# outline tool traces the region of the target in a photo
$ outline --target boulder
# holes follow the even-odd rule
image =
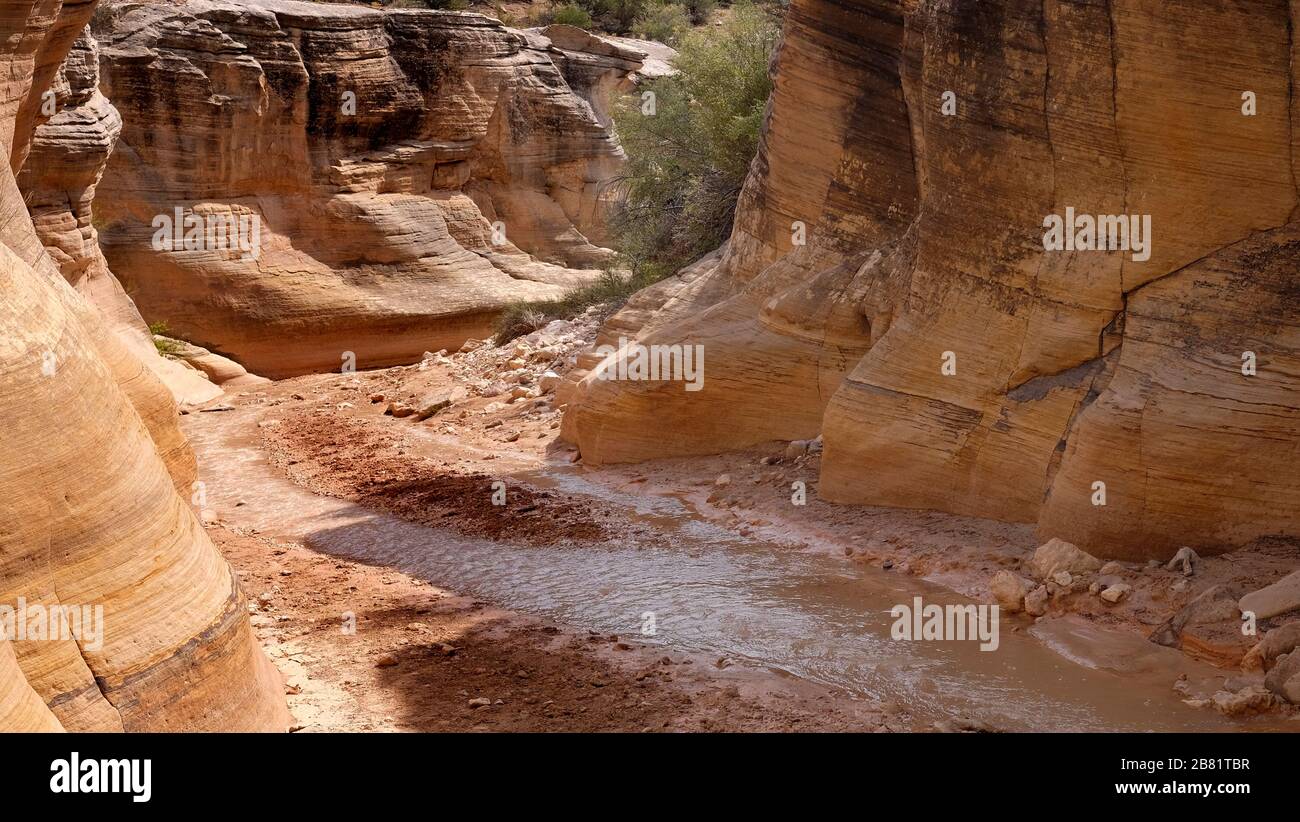
[[[1158,643],[1176,647],[1178,638],[1187,627],[1229,621],[1238,621],[1239,613],[1235,589],[1221,585],[1215,585],[1202,592],[1157,629],[1151,638]]]
[[[1294,650],[1278,657],[1276,663],[1266,676],[1265,681],[1265,687],[1274,694],[1294,704],[1300,704],[1300,651]]]
[[[450,407],[465,396],[465,389],[458,387],[451,390],[442,392],[426,399],[419,403],[419,409],[414,416],[417,421],[423,421]]]
[[[1025,596],[1024,601],[1024,608],[1025,612],[1032,616],[1041,616],[1046,613],[1049,596],[1048,588],[1042,584],[1030,590]]]
[[[1024,610],[1026,596],[1033,587],[1031,582],[1018,575],[1006,570],[1000,570],[994,575],[989,584],[989,589],[995,600],[1003,611],[1009,613],[1014,613]]]
[[[562,377],[554,371],[548,369],[540,377],[538,383],[542,391],[548,393],[553,392],[562,380]]]
[[[1253,612],[1257,619],[1263,620],[1295,609],[1300,608],[1300,570],[1296,570],[1277,582],[1248,594],[1241,598],[1239,605],[1241,612]]]
[[[1027,570],[1037,579],[1046,579],[1060,571],[1082,575],[1099,570],[1102,564],[1100,560],[1078,548],[1074,545],[1058,538],[1054,538],[1037,548],[1033,556],[1027,564]]]
[[[1229,586],[1215,585],[1198,594],[1194,599],[1166,620],[1153,631],[1149,639],[1157,644],[1181,649],[1190,655],[1223,666],[1239,665],[1251,641],[1241,633],[1241,621],[1237,603],[1241,592]]]
[[[1257,671],[1271,668],[1275,659],[1284,654],[1288,654],[1300,646],[1300,621],[1285,624],[1269,631],[1245,656],[1242,663],[1243,669]]]
[[[1226,716],[1235,717],[1245,717],[1267,712],[1272,709],[1277,698],[1265,688],[1258,685],[1252,685],[1235,692],[1225,690],[1216,692],[1211,699],[1211,703],[1215,710]]]
[[[1116,604],[1128,597],[1132,589],[1128,584],[1121,583],[1107,587],[1100,591],[1099,597],[1103,600],[1112,604]]]

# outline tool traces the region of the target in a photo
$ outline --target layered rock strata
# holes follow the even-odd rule
[[[571,388],[564,430],[590,464],[722,451],[769,440],[825,436],[820,494],[836,502],[921,508],[1038,524],[1041,538],[1061,537],[1103,557],[1167,558],[1181,545],[1212,554],[1267,535],[1300,535],[1300,303],[1295,300],[1298,263],[1291,4],[1174,2],[795,0],[790,7],[767,121],[725,253],[640,296],[606,329],[647,344],[703,344],[706,354],[705,389],[687,393],[681,383],[583,379]],[[1071,213],[1141,228],[1149,217],[1145,251],[1131,235],[1128,250],[1048,250],[1044,220]]]
[[[311,371],[393,364],[488,334],[501,308],[512,301],[549,298],[592,280],[611,254],[599,246],[608,187],[624,156],[597,101],[640,65],[640,52],[566,32],[559,48],[541,32],[518,33],[483,15],[268,0],[256,3],[195,1],[187,3],[116,3],[99,13],[93,30],[100,43],[101,88],[123,115],[122,135],[98,191],[101,241],[108,259],[147,319],[167,322],[169,332],[237,361],[254,373],[279,377]],[[239,239],[256,243],[221,243],[226,218],[241,226]]]
[[[117,109],[98,91],[98,46],[84,27],[42,97],[27,158],[18,174],[18,184],[42,245],[67,281],[101,313],[105,322],[126,346],[162,380],[182,406],[198,406],[215,400],[223,392],[200,373],[157,354],[147,327],[135,305],[109,269],[99,247],[93,205],[96,188],[122,127]]]
[[[19,190],[15,172],[39,154],[32,141],[55,77],[92,11],[93,3],[50,0],[7,0],[0,4],[0,61],[6,66],[0,85],[0,143],[5,161],[0,167],[0,413],[8,444],[0,461],[0,647],[0,730],[285,730],[289,721],[280,680],[256,642],[233,573],[205,534],[189,501],[195,490],[195,460],[176,424],[176,407],[167,390],[65,277],[67,260],[45,250]]]

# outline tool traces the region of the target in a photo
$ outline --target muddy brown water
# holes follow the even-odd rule
[[[725,658],[753,668],[838,688],[853,697],[891,702],[922,722],[962,717],[1007,730],[1148,731],[1295,730],[1298,723],[1268,718],[1236,720],[1184,705],[1170,686],[1181,672],[1206,683],[1225,675],[1127,632],[1108,631],[1075,619],[1041,620],[1029,630],[1014,633],[1004,616],[997,651],[981,651],[977,641],[902,641],[891,639],[892,609],[921,595],[926,604],[969,603],[968,599],[918,578],[872,569],[821,552],[797,550],[737,535],[706,521],[680,499],[621,494],[566,467],[518,476],[534,485],[593,496],[623,506],[629,517],[665,536],[649,545],[633,540],[593,545],[534,547],[481,540],[409,522],[341,500],[313,494],[282,477],[259,448],[247,410],[187,417],[185,428],[197,452],[208,505],[218,510],[229,525],[255,528],[261,535],[300,541],[321,552],[391,567],[426,581],[569,626],[619,635],[708,659]],[[648,612],[654,615],[654,635],[642,634]]]

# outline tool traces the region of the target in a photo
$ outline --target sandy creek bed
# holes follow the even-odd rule
[[[691,663],[689,676],[666,677],[658,687],[694,693],[696,713],[721,712],[720,722],[669,727],[771,728],[753,716],[777,717],[775,727],[894,730],[957,726],[1012,730],[1234,730],[1296,727],[1284,718],[1231,719],[1185,705],[1170,686],[1181,673],[1196,681],[1222,680],[1224,673],[1135,635],[1070,616],[1036,621],[1004,616],[998,650],[984,653],[976,642],[903,642],[890,639],[891,608],[921,595],[928,604],[969,602],[948,587],[848,560],[823,545],[799,548],[708,516],[698,476],[665,482],[681,466],[653,469],[630,480],[628,470],[588,471],[570,464],[545,415],[520,416],[503,428],[524,434],[510,443],[501,442],[503,426],[486,427],[477,408],[452,423],[416,423],[384,416],[364,398],[378,386],[393,385],[395,370],[342,379],[337,375],[298,378],[235,399],[231,411],[189,414],[184,426],[198,454],[207,507],[226,532],[396,572],[497,608],[500,618],[538,621],[577,638],[620,636],[618,643],[602,643],[599,661],[636,676],[662,656]],[[519,496],[505,512],[485,509],[495,480]],[[711,707],[699,694],[728,688],[732,707]],[[390,727],[392,722],[350,723],[335,717],[325,728]],[[302,678],[321,677],[320,643]],[[275,581],[281,591],[308,582],[299,573]],[[483,727],[484,710],[448,727]],[[659,722],[639,716],[631,723],[596,726],[615,729]],[[558,716],[545,728],[587,727]],[[458,689],[445,702],[461,704],[473,695]],[[341,644],[340,656],[375,647]],[[508,527],[484,529],[500,513]],[[354,711],[341,698],[333,712]],[[503,729],[533,727],[505,722]],[[654,634],[644,631],[652,614]]]

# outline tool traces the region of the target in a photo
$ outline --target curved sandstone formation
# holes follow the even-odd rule
[[[119,113],[98,90],[98,46],[88,31],[83,28],[43,96],[35,131],[17,181],[40,240],[66,280],[97,309],[122,343],[160,378],[183,407],[201,405],[220,397],[223,392],[197,372],[158,355],[144,320],[109,268],[100,250],[92,207],[96,188],[122,127]],[[81,20],[92,7],[87,4],[75,19]]]
[[[7,66],[0,87],[0,143],[7,159],[0,169],[0,369],[0,420],[4,420],[7,446],[0,462],[0,605],[5,606],[6,638],[0,640],[0,730],[285,730],[289,721],[278,676],[255,642],[233,574],[201,528],[188,501],[194,476],[194,458],[176,425],[176,406],[162,385],[65,278],[64,259],[45,251],[19,191],[14,171],[40,152],[32,142],[45,97],[70,47],[88,20],[93,4],[8,0],[0,5],[0,60]],[[82,620],[77,630],[50,631],[51,612]]]
[[[269,377],[398,363],[490,332],[497,313],[509,302],[553,297],[594,278],[611,253],[601,247],[604,203],[623,156],[598,102],[640,65],[640,52],[562,30],[555,45],[541,32],[518,32],[475,14],[265,0],[255,3],[196,0],[186,3],[116,3],[97,14],[102,89],[123,115],[122,135],[99,189],[97,205],[104,253],[147,319],[164,321],[175,334]],[[216,220],[242,218],[239,248],[199,239]],[[190,244],[176,228],[201,224]],[[175,234],[157,234],[168,218]]]
[[[706,354],[704,390],[687,393],[680,382],[607,381],[588,374],[570,388],[564,431],[591,464],[720,451],[771,440],[825,436],[820,493],[831,501],[931,509],[1038,524],[1041,538],[1061,537],[1103,557],[1169,557],[1182,544],[1210,554],[1271,534],[1300,535],[1300,304],[1297,300],[1297,205],[1290,3],[1209,4],[1180,0],[937,2],[795,0],[790,9],[765,130],[725,252],[640,295],[604,332],[605,341],[623,334],[647,344],[702,344]],[[1150,216],[1148,251],[1045,250],[1044,219],[1065,214]],[[796,222],[806,225],[807,245],[794,245]]]

